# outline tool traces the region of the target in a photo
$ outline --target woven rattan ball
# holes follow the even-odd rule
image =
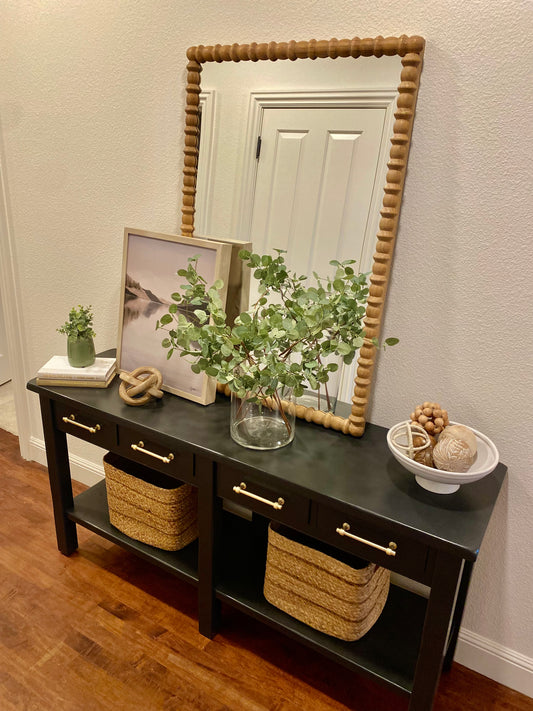
[[[422,405],[416,406],[410,416],[411,422],[421,425],[428,433],[434,436],[440,434],[449,423],[448,413],[446,409],[441,408],[440,404],[435,402],[426,401]]]

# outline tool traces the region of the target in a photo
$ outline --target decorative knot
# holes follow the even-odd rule
[[[144,405],[153,398],[163,398],[163,392],[160,388],[162,384],[162,376],[159,370],[153,367],[148,366],[144,366],[135,369],[130,373],[126,372],[122,372],[118,375],[122,381],[119,388],[119,394],[121,398],[126,404],[134,406]]]

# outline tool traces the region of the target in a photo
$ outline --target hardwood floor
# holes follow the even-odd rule
[[[46,469],[20,459],[17,437],[0,430],[0,709],[4,711],[337,711],[398,711],[406,709],[406,701],[355,675],[280,634],[230,608],[224,608],[222,631],[211,641],[197,633],[196,589],[79,527],[79,550],[68,558],[57,552]],[[451,672],[443,676],[434,711],[533,711],[532,700],[456,664]],[[76,494],[84,488],[76,484]]]

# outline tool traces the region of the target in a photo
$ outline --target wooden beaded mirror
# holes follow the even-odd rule
[[[398,64],[391,114],[390,133],[382,137],[383,170],[374,174],[384,178],[373,188],[378,196],[376,211],[377,236],[373,240],[369,261],[369,293],[365,319],[366,337],[371,339],[379,336],[397,231],[425,43],[424,38],[403,36],[398,37],[332,40],[277,43],[257,43],[190,47],[188,51],[182,217],[181,234],[193,238],[199,235],[195,229],[195,211],[197,200],[200,122],[202,121],[202,134],[206,129],[205,120],[201,115],[201,75],[204,65],[220,66],[224,63],[249,62],[259,68],[263,62],[269,62],[322,59],[344,61],[356,60],[361,63],[366,57],[385,62],[390,58],[397,58]],[[369,398],[376,353],[376,348],[367,341],[359,351],[351,401],[345,417],[338,413],[298,404],[296,408],[297,417],[354,436],[361,436],[365,428],[365,416]],[[366,91],[363,106],[374,106],[381,94]],[[335,107],[343,105],[344,92],[337,92]],[[208,233],[214,239],[235,235]]]

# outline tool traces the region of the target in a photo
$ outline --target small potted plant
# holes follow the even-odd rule
[[[95,333],[92,327],[93,321],[93,314],[91,310],[92,306],[85,307],[79,304],[77,310],[74,306],[70,311],[68,320],[56,330],[59,332],[67,335],[67,353],[69,364],[74,367],[86,367],[95,363],[95,352],[94,339]]]
[[[276,256],[253,254],[244,250],[239,255],[253,271],[253,275],[259,282],[259,298],[250,310],[239,314],[232,326],[228,325],[218,292],[222,285],[220,279],[210,287],[197,270],[198,257],[190,257],[188,267],[177,272],[187,283],[173,294],[169,312],[157,321],[156,328],[169,332],[162,342],[169,358],[176,352],[192,358],[191,368],[196,374],[203,371],[229,387],[232,395],[231,437],[242,445],[258,449],[271,449],[288,444],[294,436],[294,406],[290,398],[302,396],[305,388],[317,390],[339,366],[329,356],[336,355],[349,365],[365,340],[363,320],[368,293],[366,275],[356,273],[353,268],[354,260],[329,262],[335,269],[335,276],[323,278],[314,273],[315,284],[307,285],[308,277],[288,272],[282,250],[275,250]],[[188,319],[183,313],[183,304],[193,311],[194,319]],[[393,345],[398,339],[386,339],[385,344]]]

